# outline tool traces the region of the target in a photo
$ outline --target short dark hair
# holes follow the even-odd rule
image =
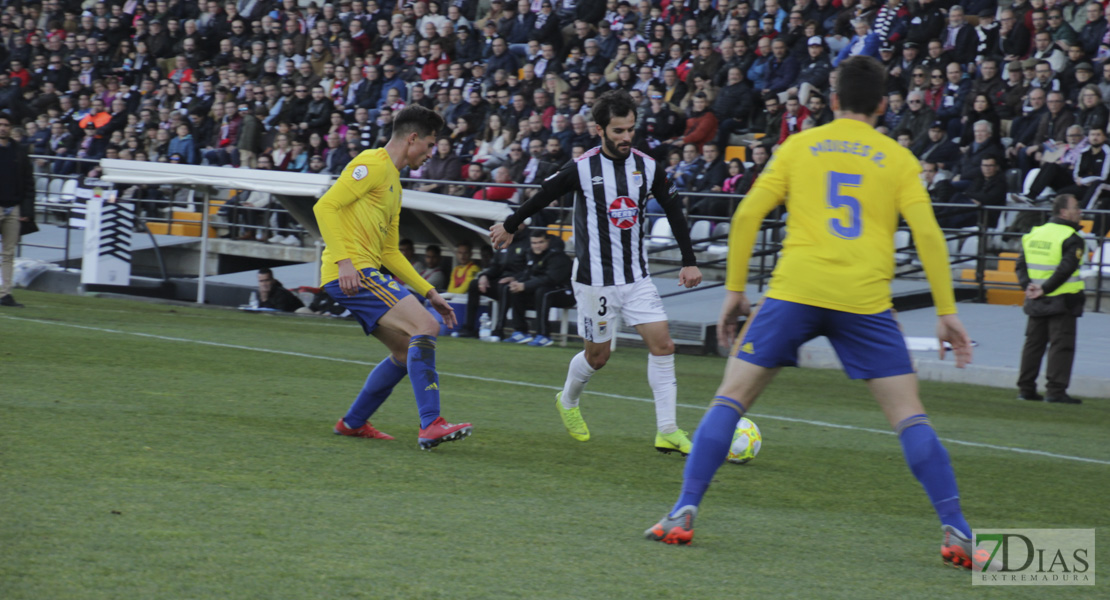
[[[533,238],[546,238],[548,235],[546,231],[542,229],[532,229],[530,237]]]
[[[849,58],[839,65],[839,76],[837,90],[841,110],[864,115],[873,115],[877,110],[883,97],[883,92],[886,88],[886,70],[878,60],[868,56],[857,55]]]
[[[1056,196],[1053,202],[1053,215],[1059,215],[1061,211],[1067,208],[1070,200],[1073,199],[1078,199],[1072,194],[1068,194],[1060,194]]]
[[[271,269],[267,267],[263,267],[258,270],[258,275],[265,275],[269,276],[272,280],[273,274]]]
[[[444,118],[432,110],[419,105],[410,105],[400,111],[394,118],[394,126],[393,135],[400,138],[414,132],[423,137],[433,135],[445,127]]]
[[[431,244],[426,247],[425,252],[426,254],[430,253],[437,256],[442,256],[442,251],[439,245]]]
[[[636,106],[630,94],[621,88],[603,93],[596,101],[592,111],[592,116],[595,123],[606,130],[613,117],[621,118],[630,115],[635,116]]]

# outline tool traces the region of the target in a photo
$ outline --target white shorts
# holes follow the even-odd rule
[[[649,276],[631,284],[612,286],[593,286],[572,282],[573,290],[577,305],[577,321],[579,334],[588,342],[601,343],[611,340],[617,316],[625,323],[630,326],[663,321],[667,320],[662,300]]]

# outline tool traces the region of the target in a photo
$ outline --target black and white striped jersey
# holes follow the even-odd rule
[[[608,286],[630,284],[649,276],[645,240],[644,214],[649,196],[654,196],[663,207],[681,251],[683,266],[695,266],[696,262],[681,204],[674,187],[654,159],[634,149],[626,160],[615,160],[606,155],[600,147],[594,147],[543,181],[541,190],[504,222],[506,231],[514,233],[524,220],[565,194],[574,193],[573,226],[577,266],[574,277],[578,283],[595,286]]]

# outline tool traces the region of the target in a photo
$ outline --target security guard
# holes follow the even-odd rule
[[[1076,197],[1070,194],[1057,195],[1053,205],[1054,216],[1049,223],[1035,228],[1022,238],[1022,253],[1017,262],[1016,271],[1026,296],[1024,311],[1029,316],[1018,381],[1019,399],[1079,405],[1082,401],[1067,394],[1075,351],[1076,319],[1082,315],[1085,302],[1084,283],[1078,274],[1087,248],[1078,233],[1082,212]],[[1046,398],[1036,393],[1036,381],[1047,345],[1048,347]]]

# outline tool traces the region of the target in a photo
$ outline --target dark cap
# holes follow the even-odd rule
[[[910,48],[916,49],[920,47],[919,46],[916,42],[908,41],[903,44],[903,49]]]
[[[819,36],[815,36],[808,37],[807,46],[823,46],[825,41]]]
[[[942,121],[937,120],[933,122],[930,128],[933,129],[939,129],[943,130],[946,128]]]
[[[1083,70],[1093,72],[1094,70],[1092,66],[1089,62],[1082,62],[1077,65],[1075,69],[1076,71]]]
[[[880,52],[892,52],[894,51],[894,47],[891,43],[887,42],[885,42],[881,45],[880,50]]]
[[[979,12],[978,15],[979,18],[989,18],[993,19],[995,16],[995,10],[991,9],[984,9]]]

